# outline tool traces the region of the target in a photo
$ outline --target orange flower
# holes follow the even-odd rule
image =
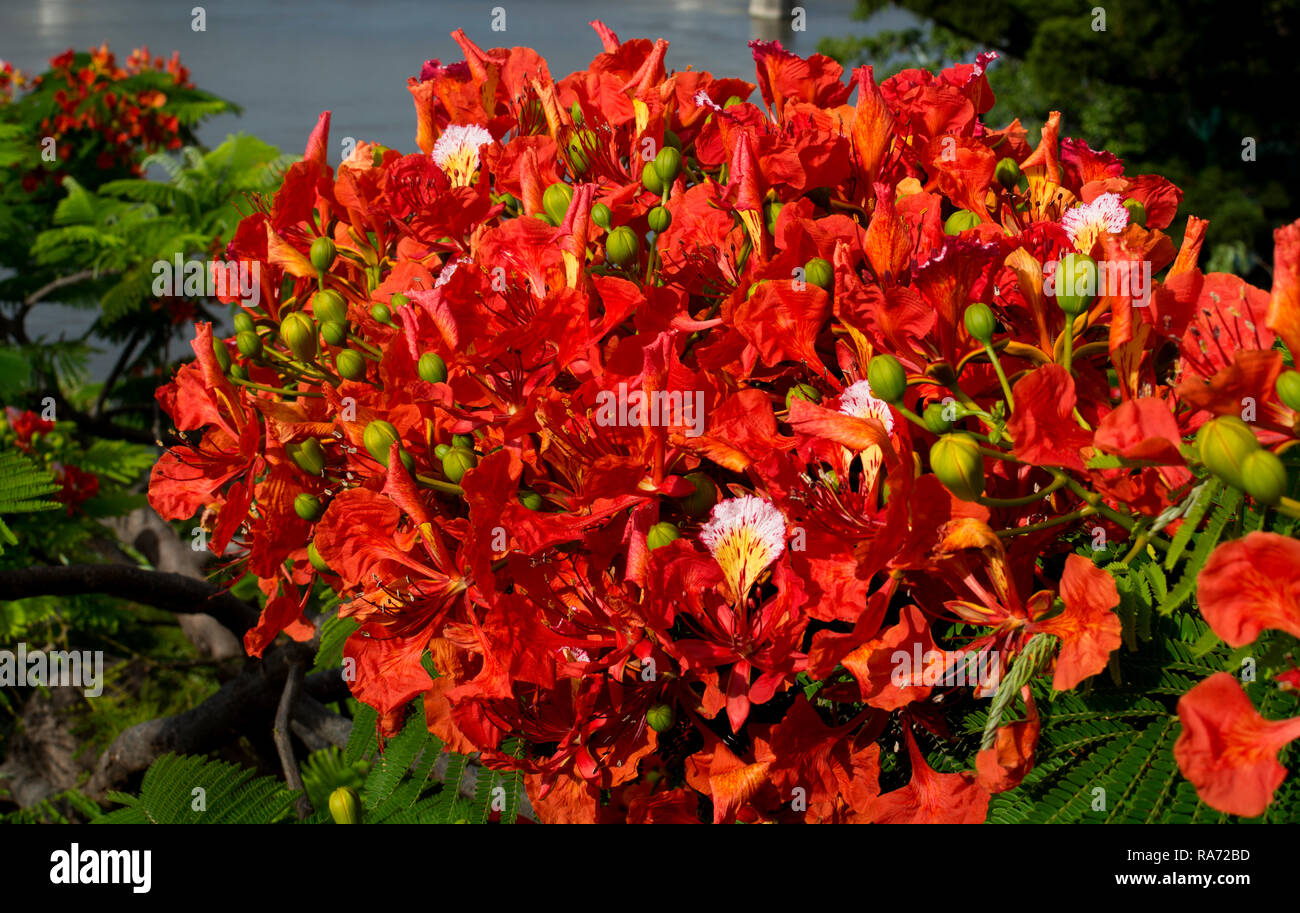
[[[1300,717],[1282,721],[1265,720],[1254,708],[1238,681],[1231,674],[1220,672],[1203,681],[1180,699],[1178,710],[1184,729],[1173,750],[1182,774],[1196,787],[1200,799],[1218,810],[1246,817],[1256,817],[1264,812],[1288,770],[1276,759],[1279,749],[1300,736]]]
[[[1198,577],[1198,597],[1203,616],[1217,635],[1232,647],[1240,647],[1253,642],[1263,629],[1279,629],[1300,637],[1300,542],[1274,533],[1253,532],[1243,538],[1226,543],[1217,548]]]

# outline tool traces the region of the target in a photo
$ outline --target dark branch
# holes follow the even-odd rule
[[[256,624],[260,614],[257,608],[212,583],[179,574],[156,571],[131,566],[105,565],[73,565],[0,570],[0,601],[47,595],[70,595],[97,593],[123,598],[179,614],[208,614],[239,636]]]
[[[288,788],[301,793],[295,804],[299,820],[305,820],[313,811],[311,803],[306,794],[302,778],[294,753],[291,740],[290,720],[296,705],[303,680],[303,666],[299,661],[290,665],[275,717],[272,735],[285,775]]]

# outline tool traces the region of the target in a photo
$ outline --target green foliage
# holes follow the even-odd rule
[[[36,465],[29,457],[15,450],[0,450],[0,554],[4,553],[5,547],[18,545],[19,541],[4,520],[4,515],[36,512],[57,509],[60,504],[45,497],[58,489],[48,470]]]
[[[108,798],[125,806],[96,818],[92,823],[135,824],[151,823],[162,824],[263,824],[286,820],[291,811],[296,796],[273,777],[257,777],[250,771],[226,762],[169,754],[158,759],[146,772],[138,796],[110,791]]]

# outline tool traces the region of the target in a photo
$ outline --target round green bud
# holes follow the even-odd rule
[[[344,349],[335,356],[335,367],[339,375],[348,380],[360,380],[364,378],[367,372],[366,359],[357,352],[351,349]]]
[[[608,234],[605,247],[606,259],[617,266],[621,267],[633,262],[638,258],[640,250],[640,239],[632,229],[626,226],[620,226]]]
[[[805,280],[810,284],[829,291],[834,287],[834,269],[831,263],[823,258],[816,257],[809,260],[804,266]]]
[[[665,129],[664,134],[664,143],[666,147],[670,147],[678,151],[682,151],[682,144],[680,139],[676,133],[670,129]]]
[[[235,379],[247,381],[249,376],[247,370],[243,365],[235,364],[230,369],[230,376]]]
[[[1281,402],[1293,411],[1300,412],[1300,371],[1289,370],[1281,373],[1276,382],[1276,392]]]
[[[949,405],[937,402],[928,404],[924,412],[922,418],[926,428],[936,435],[945,434],[951,430],[954,423],[953,419],[949,418]]]
[[[229,370],[231,363],[231,359],[229,351],[224,341],[213,336],[212,343],[214,355],[223,373]]]
[[[324,511],[324,507],[316,496],[306,492],[302,492],[296,496],[294,503],[295,512],[304,520],[313,522],[319,519]]]
[[[452,448],[450,444],[441,443],[434,446],[434,456],[440,461]]]
[[[390,298],[389,305],[391,309],[397,309],[411,304],[411,300],[405,294],[399,293],[395,293]]]
[[[939,438],[930,450],[930,462],[933,472],[949,491],[961,500],[974,501],[983,493],[985,481],[982,455],[979,451],[979,442],[973,437],[964,433],[948,433]]]
[[[294,312],[287,315],[280,323],[280,335],[292,353],[302,361],[314,360],[318,351],[317,331],[312,319],[302,312]]]
[[[1015,187],[1021,176],[1021,170],[1017,162],[1008,156],[998,160],[994,173],[995,180],[1005,189],[1010,190]]]
[[[236,337],[236,344],[239,351],[247,358],[256,358],[260,356],[263,348],[262,339],[253,331],[249,330],[238,333]]]
[[[1086,311],[1093,301],[1098,287],[1098,273],[1095,261],[1089,256],[1072,252],[1065,255],[1058,264],[1053,280],[1054,295],[1058,306],[1068,315],[1076,316]]]
[[[518,499],[523,506],[530,510],[537,511],[542,509],[544,502],[542,497],[536,492],[529,489],[521,489],[518,494]]]
[[[983,302],[970,305],[966,310],[964,316],[964,323],[967,331],[973,338],[982,343],[990,343],[996,327],[996,319],[990,307]]]
[[[350,787],[345,786],[337,789],[332,792],[329,799],[329,808],[331,816],[336,824],[356,824],[361,823],[362,811],[360,800],[356,791]]]
[[[708,516],[718,499],[718,490],[716,485],[710,477],[702,472],[697,471],[688,474],[683,478],[694,487],[693,493],[680,500],[681,507],[688,516],[694,519],[698,519]]]
[[[612,219],[612,210],[605,204],[601,203],[597,203],[592,206],[590,215],[591,221],[601,228],[608,230],[610,227]]]
[[[664,186],[671,186],[681,171],[682,163],[682,155],[680,151],[670,145],[666,145],[659,152],[654,161],[654,166]]]
[[[236,333],[245,332],[255,332],[255,325],[253,319],[245,312],[241,311],[233,317],[233,327]]]
[[[467,472],[477,464],[477,455],[471,450],[460,447],[453,447],[440,459],[444,475],[450,482],[459,483]]]
[[[967,230],[974,228],[980,224],[980,219],[976,214],[968,210],[960,209],[949,216],[944,225],[944,231],[946,235],[956,236]]]
[[[1218,416],[1205,423],[1199,430],[1196,437],[1197,449],[1202,463],[1214,474],[1235,487],[1246,488],[1243,470],[1246,457],[1251,453],[1261,449],[1255,434],[1245,422],[1234,416]]]
[[[563,222],[573,195],[573,190],[569,185],[562,182],[557,182],[549,186],[543,194],[543,207],[546,213],[558,224]]]
[[[347,304],[339,293],[331,289],[327,289],[316,293],[311,300],[313,315],[322,322],[331,321],[346,323],[348,316]]]
[[[335,260],[337,253],[336,245],[332,239],[323,236],[315,239],[310,246],[309,257],[313,267],[318,273],[324,273],[328,271]]]
[[[328,345],[335,346],[341,346],[345,344],[347,339],[347,328],[346,324],[336,321],[328,321],[321,325],[321,336]]]
[[[1262,448],[1247,453],[1242,463],[1242,475],[1245,491],[1258,502],[1266,504],[1276,504],[1286,492],[1287,486],[1286,470],[1281,460],[1272,451]]]
[[[658,195],[662,194],[664,189],[664,184],[653,162],[646,162],[643,166],[641,176],[641,181],[644,189],[652,193]]]
[[[906,372],[896,357],[886,354],[878,354],[868,363],[867,378],[872,394],[888,403],[897,403],[901,401],[906,391]]]
[[[333,573],[331,569],[321,556],[314,542],[313,540],[307,544],[307,557],[313,568],[321,574]]]
[[[647,215],[648,226],[656,233],[661,233],[667,230],[670,225],[672,220],[671,214],[664,206],[656,206],[649,211]]]
[[[1129,211],[1130,222],[1141,226],[1145,226],[1146,218],[1146,211],[1143,203],[1135,199],[1125,199],[1122,205]]]
[[[575,175],[580,175],[586,172],[590,166],[589,152],[595,149],[597,140],[594,133],[588,129],[582,129],[571,137],[568,144],[569,158],[570,164]]]
[[[371,315],[374,320],[381,324],[390,324],[392,315],[389,307],[381,303],[377,302],[371,306]]]
[[[475,437],[471,434],[453,434],[451,444],[451,446],[465,449],[473,451],[475,447]]]
[[[392,443],[400,443],[399,433],[393,424],[385,420],[373,420],[366,427],[363,434],[363,443],[366,449],[373,458],[382,465],[387,466]]]
[[[787,410],[789,409],[793,400],[798,399],[816,403],[821,401],[822,396],[819,390],[815,387],[806,383],[801,383],[793,386],[788,390],[785,399],[785,405]]]
[[[680,532],[674,524],[669,522],[660,522],[651,527],[647,534],[647,546],[651,550],[667,545],[680,537]]]
[[[422,353],[418,363],[418,373],[421,379],[430,383],[445,383],[448,376],[447,367],[442,357],[433,351]]]
[[[286,451],[297,466],[305,472],[311,475],[318,476],[322,474],[326,460],[325,454],[319,440],[313,437],[299,442],[290,442],[286,445]]]
[[[646,715],[647,722],[651,729],[660,734],[664,733],[671,729],[675,723],[675,711],[671,705],[660,703],[649,708]]]

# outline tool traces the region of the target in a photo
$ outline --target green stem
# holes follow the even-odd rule
[[[1075,521],[1095,514],[1096,510],[1091,505],[1077,511],[1048,520],[1026,526],[1004,529],[996,531],[996,535],[1000,537],[1007,537],[1039,531]]]
[[[985,342],[983,346],[992,364],[999,379],[1006,400],[1009,413],[1014,411],[1014,401],[1010,385],[1006,375],[998,357],[991,343]]]
[[[422,474],[415,474],[416,480],[425,487],[430,488],[445,493],[460,496],[464,494],[463,488],[458,485],[426,476]]]
[[[1062,365],[1067,372],[1071,372],[1072,368],[1073,344],[1073,331],[1075,319],[1075,315],[1070,314],[1066,316],[1066,322],[1063,336]]]
[[[231,377],[230,380],[236,384],[253,389],[299,397],[306,397],[323,398],[323,394],[318,392],[303,391],[285,388],[275,387],[260,384]]]
[[[1023,506],[1034,503],[1049,495],[1060,488],[1065,484],[1062,479],[1058,477],[1047,486],[1032,494],[1013,498],[1003,498],[983,497],[977,498],[978,503],[993,507],[1012,507]]]

